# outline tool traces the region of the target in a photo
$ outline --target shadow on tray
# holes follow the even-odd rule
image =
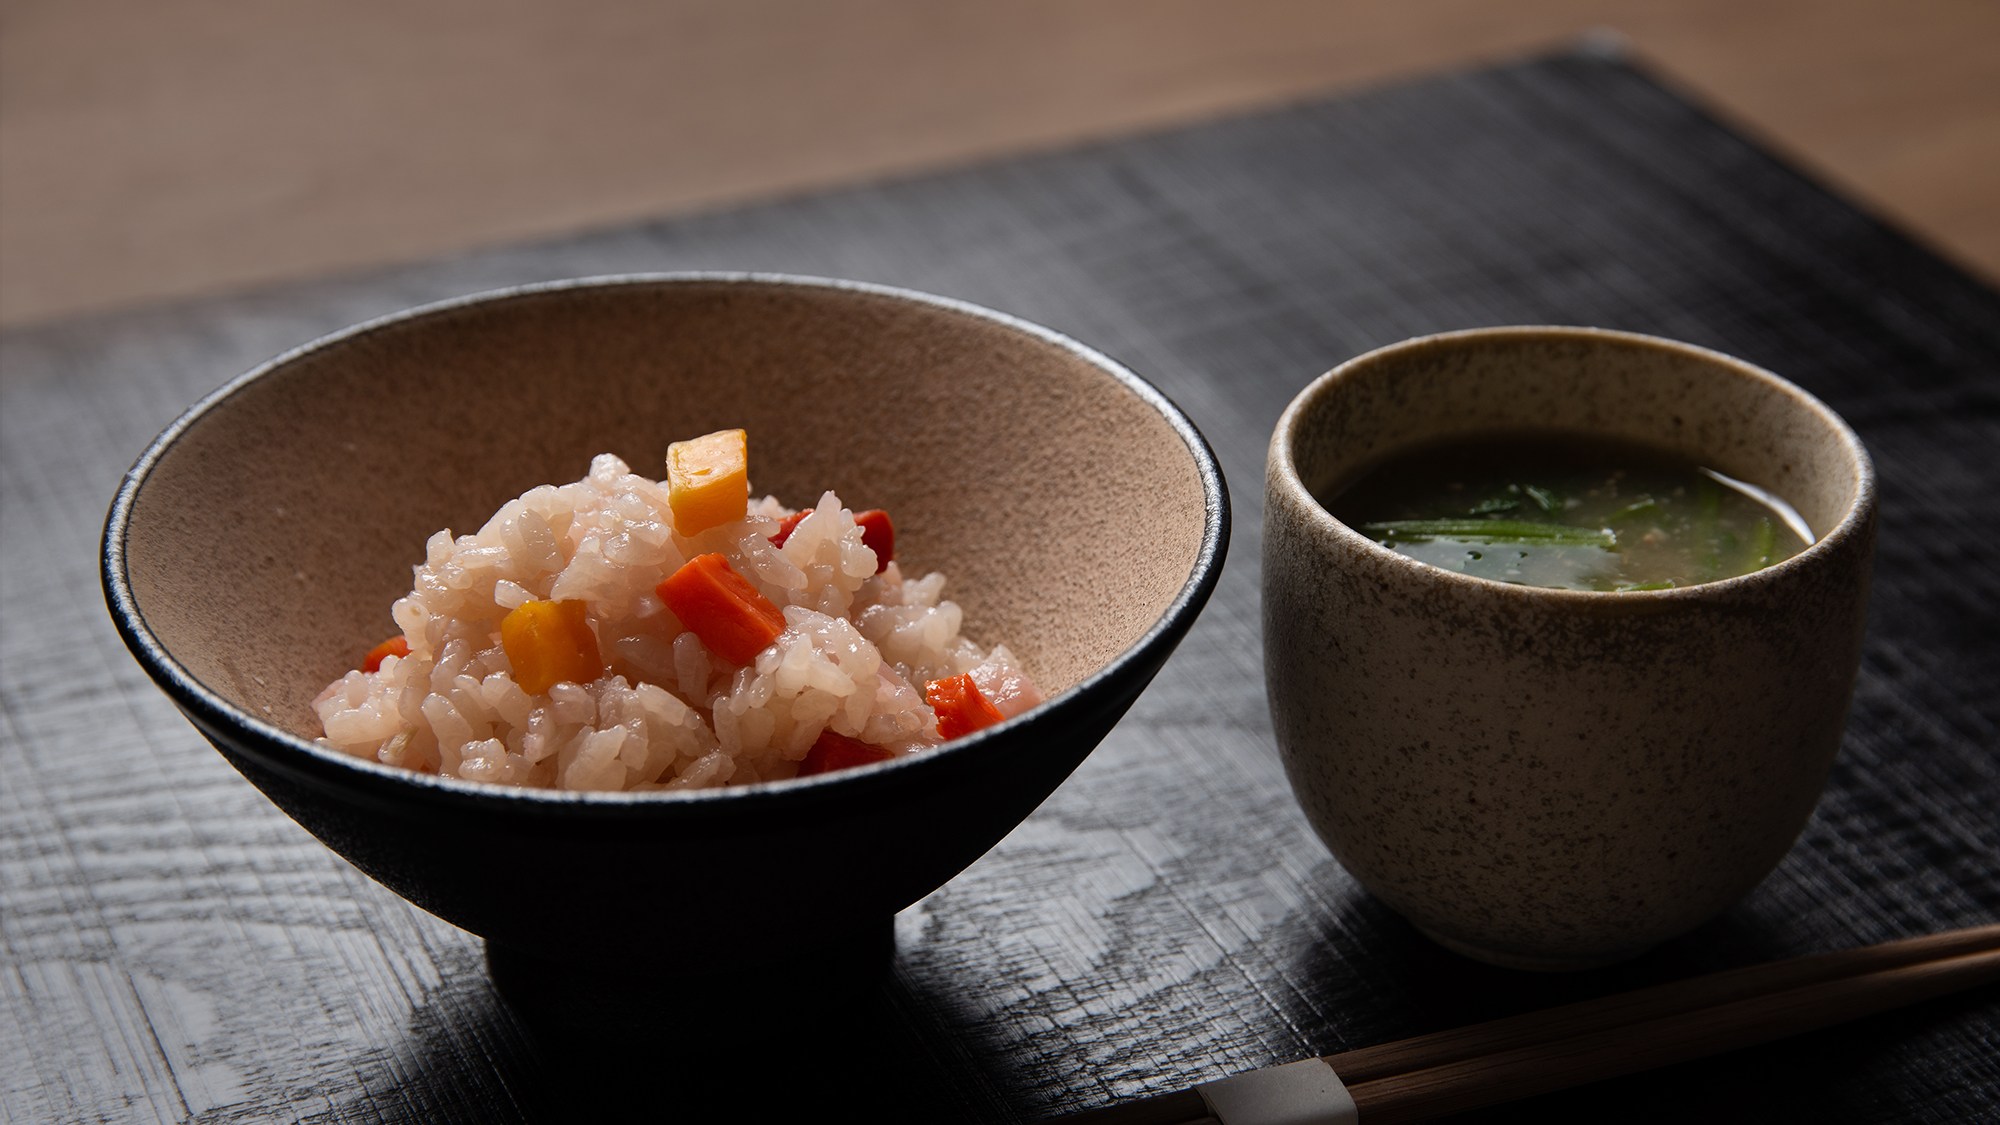
[[[637,979],[615,959],[566,971],[489,946],[487,960],[494,986],[544,1064],[545,1081],[524,1099],[536,1117],[557,1120],[794,1120],[851,1107],[876,1120],[958,1120],[967,1115],[965,1076],[946,1069],[950,1045],[925,1040],[913,1029],[893,967],[893,942],[886,929],[861,939],[815,946],[804,965],[788,965],[781,988],[759,983],[758,965],[718,964],[711,973],[678,971],[672,984]]]

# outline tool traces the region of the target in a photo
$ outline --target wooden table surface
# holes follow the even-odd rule
[[[1709,970],[2000,920],[2000,573],[1989,548],[2000,509],[2000,296],[1793,171],[1616,58],[1579,53],[1047,155],[375,272],[12,330],[0,349],[0,1121],[552,1121],[607,1103],[637,1117],[731,1104],[737,1117],[854,1105],[877,1119],[1015,1121]],[[1050,324],[1120,358],[1175,398],[1215,445],[1237,513],[1229,563],[1208,610],[1133,713],[1033,817],[966,872],[897,917],[895,958],[868,999],[834,1026],[796,1027],[774,1012],[721,1041],[706,1027],[654,1028],[644,1044],[610,1043],[592,1025],[553,1024],[495,989],[478,939],[411,908],[328,852],[231,771],[147,680],[113,634],[96,581],[97,535],[118,476],[147,441],[200,395],[272,354],[358,320],[436,298],[555,276],[707,267],[848,276],[946,293]],[[1504,323],[1581,323],[1659,333],[1736,353],[1791,377],[1844,413],[1870,448],[1882,477],[1883,531],[1866,653],[1845,741],[1822,804],[1778,872],[1717,920],[1622,967],[1555,977],[1491,969],[1438,950],[1354,884],[1312,834],[1288,796],[1263,699],[1256,607],[1263,447],[1281,406],[1313,376],[1362,350],[1421,332]],[[1990,987],[1783,1043],[1486,1111],[1478,1119],[1958,1121],[2000,1116],[2000,999]]]
[[[1606,28],[1759,135],[1991,280],[2000,276],[2000,9],[1989,0],[1009,0],[293,0],[284,4],[225,0],[16,0],[0,6],[0,326],[392,264],[1087,142],[1540,51]]]

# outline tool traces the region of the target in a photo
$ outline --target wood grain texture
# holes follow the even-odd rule
[[[1951,931],[1855,949],[1778,961],[1614,995],[1401,1041],[1344,1052],[1323,1059],[1350,1085],[1442,1066],[1462,1060],[1569,1039],[1588,1039],[1643,1023],[1926,962],[2000,950],[2000,924]]]
[[[0,1121],[539,1121],[568,1119],[595,1089],[657,1113],[669,1083],[780,1107],[818,1074],[870,1065],[870,1102],[883,1119],[1013,1121],[1075,1111],[1231,1074],[1747,964],[2000,920],[2000,574],[1978,548],[2000,522],[2000,298],[1611,59],[1571,55],[1062,153],[736,211],[0,336]],[[537,1020],[494,989],[477,940],[411,908],[333,857],[236,777],[136,669],[107,622],[93,569],[101,518],[122,469],[189,402],[268,355],[370,315],[501,284],[606,271],[744,267],[848,276],[941,292],[1049,323],[1130,363],[1183,406],[1218,451],[1238,515],[1229,566],[1209,608],[1155,685],[1092,758],[1025,824],[964,874],[898,917],[896,961],[838,1032],[716,1035],[675,1023],[645,1056]],[[1437,950],[1351,882],[1312,835],[1289,797],[1268,728],[1256,628],[1263,445],[1284,402],[1316,374],[1368,347],[1438,329],[1540,321],[1657,332],[1739,354],[1795,379],[1847,416],[1878,461],[1884,518],[1869,638],[1846,740],[1815,818],[1778,872],[1718,920],[1626,966],[1555,978],[1490,969]],[[1958,1121],[2000,1114],[2000,1002],[1990,987],[1781,1043],[1479,1112],[1468,1119],[1679,1121],[1727,1112],[1743,1120]]]
[[[1417,1121],[1682,1062],[1798,1034],[2000,980],[2000,924],[1755,965],[1331,1055],[1321,1059],[1341,1078],[1365,1121],[1378,1125]],[[1204,1091],[1189,1089],[1157,1094],[1058,1119],[1050,1125],[1181,1125],[1208,1116]]]
[[[1376,1125],[1403,1125],[1733,1051],[1804,1033],[1964,989],[2000,981],[2000,951],[1988,951],[1889,969],[1701,1008],[1604,1031],[1510,1049],[1431,1068],[1354,1084],[1349,1089],[1364,1119]]]

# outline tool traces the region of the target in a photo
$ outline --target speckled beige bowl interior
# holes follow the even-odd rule
[[[870,287],[741,279],[678,279],[543,288],[387,320],[274,362],[195,417],[161,455],[132,504],[126,559],[134,600],[148,627],[194,678],[244,711],[306,738],[319,734],[309,700],[393,628],[388,614],[434,531],[473,532],[501,503],[535,485],[579,479],[595,453],[615,452],[639,472],[659,477],[669,442],[727,427],[749,430],[753,489],[801,507],[832,487],[849,507],[888,509],[906,569],[945,571],[972,638],[1008,644],[1052,695],[1080,682],[1151,629],[1189,581],[1207,520],[1203,483],[1186,441],[1157,409],[1076,346],[1017,322]],[[1102,517],[1137,509],[1153,514],[1145,521]]]
[[[1494,963],[1549,970],[1587,967],[1630,957],[1715,915],[1765,877],[1789,849],[1816,803],[1841,735],[1859,657],[1875,525],[1874,477],[1866,453],[1840,418],[1798,388],[1743,361],[1668,340],[1591,329],[1509,328],[1453,333],[1396,344],[1350,361],[1306,388],[1278,423],[1267,463],[1263,564],[1266,671],[1275,730],[1296,797],[1334,856],[1369,889],[1445,945]],[[1315,500],[1400,449],[1474,433],[1525,428],[1579,432],[1660,447],[1789,499],[1818,539],[1799,556],[1751,575],[1680,589],[1622,593],[1533,589],[1445,571],[1385,549],[1337,521]]]

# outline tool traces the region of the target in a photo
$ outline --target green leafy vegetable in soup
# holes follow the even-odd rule
[[[1785,560],[1810,545],[1811,530],[1783,499],[1667,452],[1567,433],[1530,431],[1476,435],[1403,451],[1317,497],[1336,518],[1396,552],[1435,566],[1493,580],[1542,587],[1602,591],[1666,589],[1740,576]]]

